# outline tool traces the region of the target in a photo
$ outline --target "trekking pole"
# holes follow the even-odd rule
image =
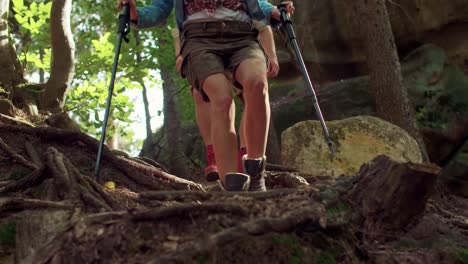
[[[110,109],[115,80],[120,51],[123,38],[127,42],[130,40],[126,37],[130,30],[129,22],[130,18],[129,8],[129,4],[124,4],[121,12],[119,15],[118,36],[117,41],[117,45],[115,50],[115,54],[112,71],[111,79],[110,84],[108,90],[108,94],[102,130],[98,152],[97,157],[95,171],[94,175],[96,180],[99,180],[99,174],[101,165],[103,148],[106,134],[107,124],[109,116]]]
[[[278,7],[280,12],[280,16],[281,22],[285,28],[289,39],[294,49],[301,71],[304,76],[306,83],[308,87],[311,91],[313,96],[313,102],[315,110],[321,124],[323,132],[329,148],[331,154],[333,157],[335,153],[333,148],[333,144],[330,138],[330,136],[323,117],[320,107],[318,103],[317,97],[311,81],[298,45],[295,33],[285,4],[280,4]]]

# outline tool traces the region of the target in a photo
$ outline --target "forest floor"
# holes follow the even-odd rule
[[[381,156],[363,166],[357,175],[334,178],[317,175],[307,175],[291,169],[272,165],[268,165],[267,192],[228,193],[219,191],[216,184],[198,183],[178,178],[163,171],[152,160],[130,158],[105,150],[99,184],[92,178],[98,141],[81,133],[50,128],[37,128],[2,124],[0,130],[0,263],[257,263],[468,263],[468,199],[453,195],[437,177],[441,169],[432,164],[402,164]],[[101,187],[108,181],[115,182],[116,188]]]

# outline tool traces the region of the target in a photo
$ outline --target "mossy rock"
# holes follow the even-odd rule
[[[447,166],[443,170],[441,173],[441,178],[446,181],[448,185],[453,192],[457,194],[468,198],[468,142],[466,142],[462,148],[455,156]]]
[[[386,155],[397,161],[418,163],[422,161],[421,153],[417,143],[407,132],[397,126],[378,118],[369,116],[358,116],[337,121],[332,121],[327,123],[336,153],[335,157],[331,158],[320,123],[316,121],[305,121],[288,128],[282,135],[282,160],[285,165],[297,168],[301,171],[315,175],[331,176],[352,175],[358,172],[361,165],[380,155]]]

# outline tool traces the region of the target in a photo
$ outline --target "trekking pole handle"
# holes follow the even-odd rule
[[[289,22],[291,22],[290,17],[287,11],[287,7],[286,4],[281,4],[276,7],[279,9],[280,13],[280,19],[282,23]]]
[[[283,25],[284,25],[290,39],[296,39],[296,37],[295,33],[293,29],[292,22],[288,13],[286,4],[281,4],[277,6],[280,12],[280,20]]]
[[[130,8],[128,3],[127,3],[123,5],[121,13],[119,15],[119,22],[118,33],[121,33],[126,35],[127,31],[127,27],[129,26],[130,14]]]

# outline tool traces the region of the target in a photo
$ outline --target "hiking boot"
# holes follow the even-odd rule
[[[250,176],[250,184],[249,191],[266,191],[265,178],[265,173],[266,157],[264,157],[256,159],[249,159],[248,160],[247,155],[244,155],[242,159],[243,169],[244,167],[244,172]]]
[[[208,165],[204,170],[204,175],[206,179],[208,182],[212,182],[218,180],[219,178],[218,169],[216,165]]]
[[[211,182],[215,181],[219,179],[218,169],[216,165],[216,161],[213,146],[211,145],[207,145],[206,148],[206,157],[208,166],[204,169],[204,175],[207,181]]]
[[[220,180],[218,182],[221,188],[225,191],[247,191],[249,190],[250,182],[250,177],[247,175],[242,173],[238,173],[234,172],[235,173],[227,173],[225,176],[225,185],[223,185]]]

